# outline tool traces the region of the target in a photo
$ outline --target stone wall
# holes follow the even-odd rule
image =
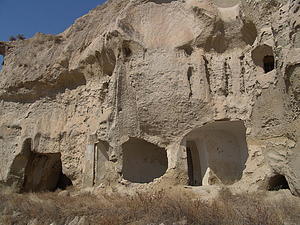
[[[110,0],[79,19],[64,32],[58,35],[37,34],[31,39],[6,43],[1,42],[1,46],[5,46],[4,66],[0,72],[0,156],[1,160],[0,180],[7,182],[14,163],[20,157],[24,140],[32,138],[32,151],[38,154],[61,154],[62,172],[76,185],[88,186],[104,184],[116,185],[126,179],[135,182],[167,182],[173,184],[188,184],[191,167],[189,156],[202,149],[201,144],[206,143],[211,158],[205,158],[202,153],[191,161],[200,161],[200,166],[193,162],[194,175],[198,180],[190,183],[197,184],[212,182],[236,185],[249,190],[268,189],[269,180],[277,174],[284,176],[292,192],[299,195],[300,191],[299,113],[299,75],[300,52],[298,44],[299,12],[299,1],[258,1],[254,0],[238,1],[200,1],[196,0],[176,1],[166,1]],[[129,165],[149,155],[146,160],[157,159],[161,166],[157,173],[148,175],[152,179],[138,179]],[[128,154],[123,152],[130,140],[138,140],[142,143]],[[154,157],[150,145],[165,152]],[[219,155],[218,150],[225,152]],[[190,138],[195,134],[197,138]]]

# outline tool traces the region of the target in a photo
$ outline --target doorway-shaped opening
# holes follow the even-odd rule
[[[289,185],[285,177],[286,176],[284,176],[280,174],[277,174],[273,176],[269,179],[268,186],[268,190],[271,191],[277,191],[281,189],[289,189],[290,191]]]
[[[122,171],[124,179],[125,179],[131,182],[140,183],[145,183],[152,182],[156,178],[160,177],[167,171],[168,165],[167,153],[165,149],[153,144],[141,139],[135,138],[131,138],[122,145],[123,153],[123,166]]]
[[[257,47],[251,52],[252,59],[255,65],[262,68],[265,73],[267,73],[275,69],[275,63],[273,51],[272,47],[271,47],[267,45],[262,45]]]
[[[268,56],[265,56],[263,60],[264,68],[265,73],[267,73],[273,70],[274,68],[274,62],[275,64],[274,60],[274,56],[266,55]]]
[[[26,167],[25,172],[23,191],[26,192],[49,191],[53,191],[57,189],[60,178],[62,174],[62,170],[61,153],[50,153],[44,154],[32,152],[32,153]]]
[[[93,185],[97,185],[101,183],[101,182],[105,177],[107,169],[106,170],[107,164],[108,161],[109,163],[109,157],[108,153],[109,149],[109,143],[105,141],[100,140],[95,146],[94,157],[94,170],[93,175],[94,173],[93,181]]]
[[[18,189],[23,192],[55,191],[57,188],[64,189],[72,184],[71,180],[62,172],[61,153],[37,153],[32,151],[32,139],[26,139],[23,144],[21,153],[16,156],[11,166],[9,175],[8,184],[11,185],[16,184]]]
[[[243,171],[245,167],[245,163],[248,157],[248,152],[246,140],[246,129],[242,121],[217,121],[219,122],[214,122],[195,129],[188,134],[185,138],[184,145],[185,143],[187,154],[187,163],[189,180],[189,184],[194,186],[218,184],[219,182],[223,184],[231,184],[239,180],[242,176]]]

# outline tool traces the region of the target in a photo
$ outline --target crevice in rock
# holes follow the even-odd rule
[[[224,76],[225,82],[223,92],[224,96],[228,97],[227,96],[229,95],[231,83],[229,79],[230,79],[231,75],[231,72],[229,64],[227,62],[227,58],[224,63]]]
[[[190,93],[189,94],[189,98],[192,97],[193,94],[192,89],[192,85],[191,81],[192,83],[191,79],[193,74],[193,67],[189,67],[187,72],[187,76],[189,85]]]
[[[152,182],[156,178],[158,178],[165,174],[168,167],[167,153],[165,149],[139,138],[131,138],[122,145],[123,153],[123,166],[122,170],[123,178],[131,182],[138,183],[145,183]]]
[[[211,93],[211,87],[210,74],[208,65],[209,63],[205,56],[203,56],[204,63],[205,73],[206,78],[209,90],[209,93]]]
[[[241,70],[240,77],[240,93],[242,93],[242,94],[246,92],[245,85],[245,75],[246,71],[244,65],[244,56],[241,56],[240,59],[240,66]]]

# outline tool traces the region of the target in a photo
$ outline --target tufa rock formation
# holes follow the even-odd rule
[[[81,186],[115,185],[152,182],[198,186],[205,185],[231,185],[248,190],[273,190],[288,187],[293,194],[300,196],[300,0],[272,0],[268,1],[250,0],[110,0],[79,19],[69,29],[58,35],[36,34],[32,39],[10,42],[0,42],[0,54],[4,56],[4,65],[0,74],[0,180],[9,185],[16,185],[20,191],[54,190],[71,184]]]

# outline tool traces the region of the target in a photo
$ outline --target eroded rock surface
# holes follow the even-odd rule
[[[24,142],[30,140],[29,152],[36,155],[59,154],[62,165],[59,171],[76,185],[88,186],[129,182],[163,182],[194,185],[229,184],[252,190],[271,189],[276,177],[283,176],[293,194],[300,195],[300,152],[299,148],[300,108],[300,2],[295,0],[278,1],[234,0],[229,1],[213,0],[204,1],[198,0],[110,0],[79,19],[66,31],[58,35],[37,34],[32,38],[24,41],[0,42],[0,54],[4,56],[4,65],[0,74],[0,157],[1,161],[0,178],[3,182],[15,182],[26,187],[24,179],[28,162],[24,160]],[[152,171],[145,174],[144,170],[152,167]],[[14,162],[21,159],[21,164]]]

